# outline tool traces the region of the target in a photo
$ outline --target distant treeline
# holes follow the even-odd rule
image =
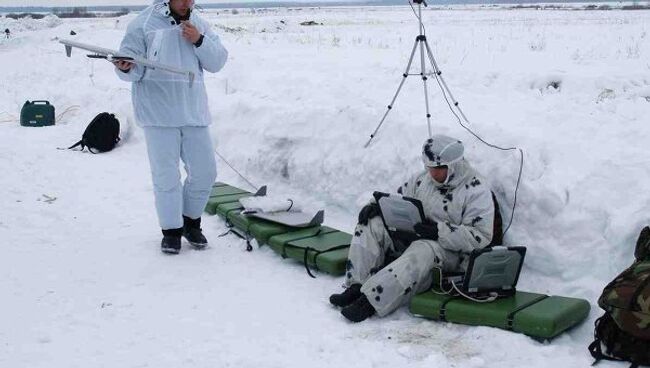
[[[625,10],[646,10],[650,9],[650,5],[642,5],[636,4],[634,5],[630,5],[624,6],[620,9]]]
[[[123,8],[117,11],[109,12],[98,12],[90,10],[86,7],[74,7],[72,8],[52,8],[51,13],[60,18],[89,18],[112,17],[118,17],[129,13],[129,8]],[[16,19],[25,18],[29,17],[33,19],[41,19],[47,14],[27,12],[21,13],[12,13],[6,14],[6,17]]]
[[[512,9],[524,9],[547,10],[564,10],[568,9],[579,10],[610,10],[614,9],[627,10],[646,10],[650,9],[650,5],[644,5],[636,4],[613,7],[607,4],[597,5],[592,4],[581,7],[566,8],[566,6],[550,4],[518,4],[509,8]]]
[[[54,8],[53,12],[57,17],[62,18],[85,18],[108,17],[116,17],[128,14],[130,9],[126,8],[123,8],[118,11],[112,12],[101,12],[89,11],[87,7],[75,7],[71,9],[59,8]]]
[[[566,4],[561,0],[551,0],[542,4],[535,4],[535,0],[437,0],[434,5],[471,4],[483,5],[489,8],[495,6],[512,9],[561,10],[650,10],[650,4],[622,3],[615,5],[598,3],[600,1],[582,0],[573,0],[577,2],[581,2],[585,5]],[[66,8],[62,7],[47,8],[43,7],[0,7],[0,17],[5,12],[12,12],[4,15],[15,19],[29,17],[36,19],[43,18],[47,13],[54,14],[60,18],[87,18],[118,17],[133,11],[140,11],[147,6],[137,5],[139,6],[99,6]],[[273,8],[284,7],[288,8],[344,6],[390,6],[408,4],[407,0],[337,0],[318,3],[301,0],[288,2],[281,1],[267,1],[242,3],[234,2],[196,5],[200,9]],[[510,1],[512,5],[506,5]]]
[[[35,13],[9,13],[5,15],[8,18],[17,19],[26,18],[39,19],[43,18],[47,14]]]

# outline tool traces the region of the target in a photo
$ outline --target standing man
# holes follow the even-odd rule
[[[224,66],[228,54],[209,24],[192,12],[194,0],[154,0],[153,4],[144,10],[129,24],[120,48],[122,53],[141,57],[194,72],[196,81],[190,86],[186,77],[148,68],[124,61],[115,61],[116,72],[120,79],[132,82],[132,98],[137,122],[144,130],[153,182],[156,208],[163,235],[161,249],[163,253],[178,254],[181,247],[181,237],[185,237],[190,244],[197,248],[203,248],[208,244],[200,228],[201,217],[216,177],[216,165],[209,127],[211,120],[202,71],[217,72]],[[179,159],[183,161],[187,177],[182,185],[180,180]]]
[[[9,29],[10,28],[6,28],[4,32],[7,39],[10,38],[11,33]]]

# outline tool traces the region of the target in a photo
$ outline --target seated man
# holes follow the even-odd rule
[[[420,239],[413,241],[400,255],[400,241],[391,238],[382,221],[378,204],[374,200],[360,211],[358,222],[350,248],[346,276],[346,290],[340,294],[333,294],[330,298],[330,303],[343,308],[341,312],[346,318],[354,322],[360,322],[373,315],[385,316],[396,309],[414,295],[430,288],[433,276],[433,268],[438,267],[445,271],[463,271],[467,266],[469,252],[490,245],[493,235],[493,224],[495,216],[495,207],[491,191],[481,176],[463,158],[464,147],[461,141],[442,135],[436,135],[425,142],[422,153],[425,170],[412,178],[398,189],[398,193],[422,201],[426,222],[414,226]]]

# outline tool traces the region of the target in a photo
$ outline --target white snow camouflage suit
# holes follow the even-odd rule
[[[438,241],[421,239],[413,242],[396,260],[385,266],[386,256],[397,251],[391,238],[379,216],[370,219],[367,225],[357,225],[350,249],[346,272],[346,285],[363,284],[361,289],[379,316],[384,316],[396,309],[418,292],[427,290],[431,285],[434,267],[440,267],[444,271],[466,270],[469,252],[487,246],[492,240],[495,210],[491,191],[483,178],[464,159],[450,165],[449,178],[446,184],[441,184],[432,179],[428,171],[415,175],[397,190],[403,195],[422,201],[425,217],[438,223]]]
[[[201,217],[217,174],[212,142],[209,127],[211,120],[203,72],[218,72],[225,64],[228,54],[209,24],[192,11],[188,20],[203,35],[202,42],[197,46],[183,38],[180,24],[172,16],[167,2],[155,0],[152,5],[145,9],[129,24],[120,48],[120,52],[147,58],[151,60],[194,72],[195,78],[191,87],[186,75],[174,74],[160,70],[154,70],[135,64],[129,72],[123,72],[116,68],[116,72],[120,79],[132,82],[132,99],[137,123],[144,129],[152,175],[158,218],[162,229],[176,229],[183,225],[182,214],[191,218]],[[184,162],[187,178],[182,186],[180,181],[179,162],[180,158]]]

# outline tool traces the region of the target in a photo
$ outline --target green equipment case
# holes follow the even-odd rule
[[[435,320],[478,326],[490,326],[525,334],[540,340],[551,339],[586,319],[590,310],[590,304],[586,300],[518,291],[513,296],[499,299],[486,303],[478,303],[458,296],[440,295],[431,290],[414,296],[410,304],[410,310],[412,314]]]
[[[47,101],[26,101],[21,110],[20,117],[20,125],[24,126],[35,127],[51,126],[55,124],[55,108]]]
[[[219,182],[214,184],[205,211],[210,214],[217,215],[225,219],[235,232],[249,240],[255,238],[260,245],[268,245],[283,257],[291,258],[304,263],[308,273],[312,276],[311,269],[319,270],[335,275],[344,275],[349,246],[352,236],[350,234],[324,226],[315,226],[307,228],[296,228],[253,217],[246,216],[240,212],[243,208],[239,202],[240,198],[252,196],[253,193]]]
[[[268,239],[268,243],[271,248],[282,256],[294,259],[303,262],[309,275],[313,276],[310,271],[310,267],[334,275],[343,275],[346,271],[345,267],[348,256],[348,252],[352,237],[350,234],[325,226],[321,226],[313,228],[304,229],[283,234],[275,235]]]
[[[210,214],[213,215],[217,214],[217,207],[222,204],[233,203],[239,204],[238,199],[244,197],[251,196],[254,194],[247,191],[221,183],[214,183],[205,211]],[[221,217],[225,217],[225,213],[220,213]]]
[[[415,315],[435,320],[479,326],[490,326],[525,334],[540,340],[551,339],[583,321],[589,315],[590,305],[586,300],[518,291],[511,297],[501,298],[489,303],[478,303],[459,297],[436,294],[433,290],[414,296],[410,304],[410,311]],[[260,245],[266,245],[285,258],[291,258],[304,264],[310,276],[313,269],[336,275],[345,275],[349,247],[353,235],[327,226],[315,226],[307,228],[295,228],[253,217],[249,217],[240,213],[243,208],[239,202],[240,198],[255,194],[223,183],[217,183],[213,186],[210,198],[206,207],[206,212],[217,215],[225,219],[233,231],[249,240],[255,238]]]

